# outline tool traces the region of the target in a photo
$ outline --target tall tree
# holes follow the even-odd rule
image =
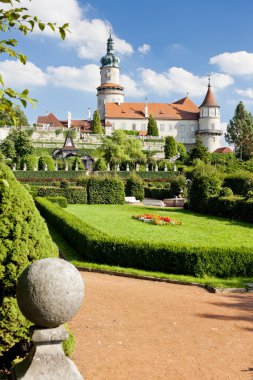
[[[167,136],[165,139],[165,146],[164,150],[165,154],[165,158],[168,159],[175,156],[177,153],[177,144],[175,138],[172,136]]]
[[[17,105],[15,105],[14,104],[13,109],[14,116],[16,120],[16,126],[28,126],[29,124],[25,114],[21,108]],[[13,126],[14,122],[13,123],[13,119],[10,114],[0,111],[0,126]]]
[[[195,140],[195,144],[193,148],[190,150],[189,157],[191,161],[195,159],[199,159],[203,161],[206,161],[208,156],[208,150],[206,146],[203,143],[200,137],[200,136],[197,135]]]
[[[157,124],[155,120],[151,114],[150,113],[149,117],[147,129],[147,134],[150,136],[159,136],[159,134]]]
[[[34,149],[31,142],[29,134],[27,131],[23,131],[15,129],[13,129],[5,139],[1,145],[0,147],[1,151],[5,156],[6,158],[10,158],[15,162],[19,162],[19,159],[34,152]]]
[[[68,25],[67,23],[59,27],[54,23],[45,23],[38,19],[38,17],[27,14],[28,9],[20,6],[20,0],[0,0],[0,4],[2,5],[2,9],[0,9],[0,30],[2,34],[5,32],[11,32],[12,34],[17,31],[21,32],[25,36],[33,31],[36,25],[42,31],[47,27],[51,28],[55,32],[57,29],[62,39],[65,38]],[[22,92],[18,92],[11,88],[6,88],[4,85],[4,80],[1,74],[0,77],[0,86],[3,86],[0,90],[0,111],[11,116],[15,124],[17,122],[13,108],[13,101],[15,100],[19,101],[25,108],[28,102],[34,106],[35,100],[30,98],[28,89],[23,90]],[[25,65],[27,60],[26,56],[17,50],[18,41],[14,38],[0,39],[0,54],[8,54],[12,59],[16,59]]]
[[[253,118],[251,114],[245,108],[243,102],[240,101],[235,110],[234,116],[229,122],[227,128],[227,132],[225,135],[225,140],[230,144],[234,143],[235,149],[235,154],[241,159],[248,158],[249,153],[250,149],[253,143]]]
[[[98,111],[99,110],[95,110],[93,115],[92,132],[95,134],[101,134],[103,133],[102,128],[100,117],[100,115]]]

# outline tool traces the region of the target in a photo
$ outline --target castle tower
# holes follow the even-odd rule
[[[210,152],[213,152],[216,148],[220,147],[220,138],[223,133],[220,126],[220,107],[217,103],[215,99],[211,89],[210,79],[209,77],[208,89],[204,100],[200,106],[199,129],[196,133],[200,136],[203,142],[207,147]]]
[[[119,83],[119,65],[120,61],[119,58],[114,55],[114,43],[110,32],[110,36],[107,41],[107,51],[106,55],[101,58],[101,64],[100,71],[101,83],[99,87],[97,87],[97,108],[100,114],[101,120],[105,119],[106,109],[106,103],[114,102],[119,104],[124,102],[124,98],[123,87]]]

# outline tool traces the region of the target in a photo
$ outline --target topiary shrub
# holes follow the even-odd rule
[[[141,201],[144,199],[144,187],[143,182],[141,178],[134,174],[133,174],[128,178],[127,179],[125,185],[125,192],[126,196],[132,196]]]
[[[48,156],[42,156],[39,158],[38,165],[38,169],[41,170],[45,170],[45,165],[47,165],[47,170],[50,171],[54,171],[55,169],[55,162],[52,157]]]
[[[186,180],[185,176],[181,175],[171,180],[170,187],[170,196],[173,197],[181,195],[186,195]],[[182,194],[180,193],[183,192]]]
[[[124,204],[125,200],[124,183],[120,178],[116,177],[91,177],[88,182],[88,203],[93,204]]]
[[[76,170],[76,165],[78,166],[78,170],[83,170],[85,169],[81,159],[79,158],[81,157],[73,156],[71,157],[69,157],[64,161],[68,163],[68,166],[69,170]],[[65,169],[65,166],[64,167]]]
[[[75,187],[61,188],[45,186],[46,187],[39,187],[37,188],[35,196],[46,197],[66,197],[68,203],[71,204],[83,204],[87,203],[87,192],[86,188],[80,187]]]
[[[105,162],[104,158],[100,157],[95,163],[94,166],[94,171],[106,171],[107,167],[106,160]]]
[[[67,207],[67,201],[66,197],[62,196],[57,196],[53,197],[46,197],[46,199],[53,203],[55,203],[59,205],[60,207],[65,208]]]
[[[58,257],[58,251],[50,236],[46,225],[35,206],[31,196],[15,178],[10,169],[6,167],[3,163],[0,163],[0,236],[1,240],[0,249],[0,287],[1,291],[0,296],[0,368],[8,367],[8,365],[17,355],[21,356],[22,348],[29,339],[28,328],[30,324],[21,313],[18,308],[15,295],[17,279],[26,266],[35,260],[47,257]]]
[[[28,155],[21,158],[20,166],[22,170],[23,169],[25,164],[26,164],[27,170],[34,170],[34,166],[36,165],[38,169],[38,157],[34,155]]]
[[[223,184],[226,188],[227,187],[231,188],[234,194],[241,195],[245,196],[250,189],[251,188],[253,188],[253,174],[248,172],[242,172],[242,173],[227,175],[224,179]]]
[[[60,188],[67,189],[65,188],[69,188],[70,184],[66,179],[62,179],[60,182]]]
[[[233,195],[233,193],[232,189],[231,189],[227,187],[223,187],[220,191],[220,197],[228,197]]]

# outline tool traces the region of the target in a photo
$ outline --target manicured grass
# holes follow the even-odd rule
[[[112,266],[106,265],[87,262],[83,261],[81,255],[77,253],[69,243],[64,239],[62,235],[51,226],[49,225],[49,230],[52,238],[64,254],[67,259],[74,265],[78,267],[88,268],[97,270],[101,270],[124,273],[132,274],[142,276],[148,276],[158,278],[162,278],[184,282],[192,282],[212,286],[216,288],[244,288],[246,283],[253,283],[253,277],[236,277],[224,279],[219,278],[215,277],[210,277],[206,276],[203,278],[196,277],[183,275],[179,275],[156,272],[152,272],[130,268],[125,268],[117,266]]]
[[[69,205],[66,210],[80,219],[102,231],[108,233],[112,236],[121,237],[126,237],[129,239],[140,240],[149,242],[178,243],[192,246],[229,247],[233,248],[242,247],[253,248],[253,225],[248,223],[240,222],[217,217],[203,215],[180,209],[166,209],[150,208],[138,206],[124,205]],[[183,223],[181,226],[160,226],[152,225],[131,219],[131,215],[154,213],[164,216],[169,216]]]

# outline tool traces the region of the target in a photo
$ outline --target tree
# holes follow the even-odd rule
[[[180,155],[179,159],[181,162],[185,162],[187,159],[187,155],[188,157],[187,151],[185,145],[181,142],[177,142],[177,150]]]
[[[155,120],[151,114],[150,113],[149,117],[147,129],[147,134],[150,136],[159,136],[157,124]]]
[[[193,148],[191,148],[189,155],[190,160],[192,161],[195,159],[199,159],[205,161],[207,160],[208,154],[208,150],[206,146],[203,143],[200,137],[200,136],[197,135],[195,140],[195,144]]]
[[[28,126],[29,124],[25,114],[24,113],[18,105],[14,105],[13,108],[14,116],[16,120],[16,126]],[[0,126],[11,126],[14,124],[11,115],[2,111],[0,111]]]
[[[142,144],[140,140],[131,139],[121,130],[116,130],[112,137],[104,137],[102,146],[98,149],[101,156],[105,159],[107,163],[114,165],[121,164],[122,162],[129,163],[137,163],[141,164],[146,162],[146,157],[142,150]]]
[[[165,158],[168,159],[175,156],[177,153],[177,144],[175,138],[172,136],[167,136],[165,139],[165,145],[164,150],[165,154]]]
[[[245,108],[243,102],[240,101],[235,110],[234,116],[229,122],[227,128],[227,132],[225,135],[225,140],[230,144],[234,143],[235,149],[235,154],[241,159],[248,158],[251,148],[253,144],[253,118],[251,114]]]
[[[27,14],[27,8],[19,6],[20,0],[0,0],[2,7],[0,10],[0,29],[1,33],[18,31],[25,35],[32,33],[37,25],[42,32],[47,26],[55,32],[57,29],[62,39],[65,38],[68,25],[67,23],[59,27],[54,23],[49,22],[45,23],[40,20],[35,16],[33,17]],[[3,87],[0,90],[0,112],[10,116],[15,124],[17,124],[17,120],[15,116],[15,112],[13,106],[13,101],[16,100],[20,102],[25,108],[28,102],[34,105],[36,100],[29,98],[29,90],[26,89],[21,92],[17,92],[11,88],[5,88],[3,76],[0,74],[0,85]],[[8,54],[12,59],[16,59],[25,65],[27,60],[26,56],[17,50],[18,41],[12,38],[0,40],[0,54]]]
[[[15,129],[13,129],[5,139],[1,145],[0,148],[2,152],[5,156],[7,158],[11,158],[15,163],[19,162],[20,158],[34,153],[34,149],[32,145],[28,131],[23,131]]]
[[[16,180],[10,169],[0,161],[0,213],[2,217],[0,219],[1,241],[0,248],[0,287],[1,291],[0,304],[0,368],[8,367],[7,358],[10,362],[17,356],[25,355],[22,349],[29,339],[29,326],[32,324],[26,320],[19,310],[16,299],[16,286],[18,278],[27,265],[35,260],[47,257],[58,257],[58,251],[50,236],[45,222],[36,208],[33,200],[31,196],[25,189],[22,184]]]
[[[103,133],[102,128],[100,117],[100,115],[98,111],[99,110],[95,110],[93,115],[92,132],[95,134],[101,134]]]

